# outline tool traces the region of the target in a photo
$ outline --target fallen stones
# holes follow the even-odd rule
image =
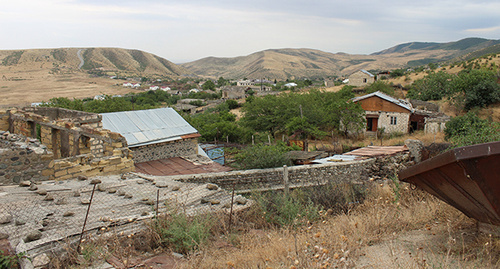
[[[161,188],[167,188],[168,186],[167,182],[163,181],[156,181],[155,184],[156,187]]]
[[[22,219],[18,218],[17,220],[16,218],[15,225],[17,226],[21,226],[26,224],[26,220],[24,219]]]
[[[46,196],[48,192],[46,191],[48,190],[43,189],[39,189],[35,192],[38,194],[44,196],[45,194]]]
[[[31,182],[29,189],[31,191],[36,191],[38,188],[38,186],[33,182]]]
[[[95,184],[93,185],[98,184],[102,183],[102,181],[98,179],[95,179],[91,180],[90,184]]]
[[[90,199],[88,198],[83,198],[79,201],[81,201],[81,204],[85,205],[90,204]]]
[[[7,239],[9,238],[9,234],[3,233],[0,232],[0,240]]]
[[[245,205],[247,203],[247,199],[244,197],[240,195],[236,196],[234,200],[237,204],[241,205]]]
[[[41,232],[38,230],[34,230],[28,234],[24,240],[26,243],[38,240],[42,237],[42,232]]]
[[[68,203],[65,197],[63,197],[58,199],[55,201],[56,206],[57,205],[63,205]]]
[[[73,190],[73,197],[80,197],[80,195],[81,195],[79,190],[75,190],[74,192]]]
[[[0,224],[6,224],[10,223],[13,219],[12,215],[8,213],[2,213],[4,214],[0,214]]]
[[[29,181],[21,181],[19,185],[19,186],[23,187],[27,187],[31,186],[31,182]]]
[[[118,190],[117,192],[118,196],[124,196],[126,194],[124,190]]]
[[[219,188],[216,184],[208,183],[206,187],[208,188],[206,189],[213,190],[217,190]]]
[[[44,253],[40,255],[39,255],[34,258],[33,259],[32,264],[34,268],[46,268],[50,263],[50,259],[48,255]]]
[[[83,181],[88,180],[88,177],[83,175],[79,175],[77,178],[78,180]]]
[[[97,185],[97,189],[102,192],[105,192],[107,189],[107,187],[103,184],[102,183]]]
[[[71,211],[68,211],[64,213],[63,216],[64,217],[69,217],[74,215],[75,213]]]
[[[117,191],[117,189],[115,188],[110,188],[106,191],[111,194],[118,192]]]
[[[50,194],[49,194],[45,196],[43,200],[46,201],[53,201],[54,199],[54,197]]]
[[[180,190],[180,186],[173,186],[172,189],[172,191],[179,191]]]

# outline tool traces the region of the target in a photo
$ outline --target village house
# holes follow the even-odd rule
[[[159,108],[157,109],[105,113],[101,114],[103,128],[108,129],[121,135],[126,139],[129,148],[133,153],[133,159],[135,163],[138,163],[183,156],[198,155],[198,138],[200,134],[172,108]]]
[[[246,94],[246,89],[249,87],[233,86],[231,87],[225,87],[221,90],[222,92],[222,98],[225,99],[241,99],[245,98]]]
[[[379,129],[384,128],[384,133],[395,133],[393,132],[408,133],[410,130],[410,118],[414,111],[410,103],[402,100],[398,100],[381,92],[379,91],[352,99],[353,103],[359,103],[365,112],[366,124],[366,133],[376,133]]]
[[[367,86],[375,82],[375,76],[369,72],[365,70],[361,69],[351,74],[349,77],[348,85],[352,86],[361,87]]]

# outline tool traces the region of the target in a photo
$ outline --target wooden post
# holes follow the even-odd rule
[[[256,144],[254,142],[254,135],[252,135],[252,145]]]
[[[284,192],[285,198],[287,198],[289,194],[289,182],[288,173],[288,169],[287,165],[283,165],[283,176],[284,188]]]
[[[270,134],[269,136],[268,134],[268,143],[271,144]]]

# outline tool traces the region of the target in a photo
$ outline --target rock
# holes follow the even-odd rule
[[[50,194],[49,194],[45,196],[43,200],[46,201],[53,201],[54,199],[54,197]]]
[[[26,224],[26,220],[24,219],[22,219],[18,218],[17,220],[16,218],[15,224],[18,226],[24,225]]]
[[[124,198],[130,199],[133,198],[133,195],[129,193],[126,193],[124,196]]]
[[[7,239],[9,238],[9,234],[5,233],[1,233],[0,231],[0,240]]]
[[[73,197],[80,197],[80,195],[81,195],[79,190],[75,190],[74,192],[73,190]]]
[[[216,184],[208,183],[206,187],[208,188],[206,189],[213,190],[217,190],[218,188],[218,186]]]
[[[81,200],[81,204],[85,204],[84,205],[90,204],[90,199],[88,198],[82,198]]]
[[[107,189],[107,187],[103,184],[102,183],[97,185],[97,189],[102,192],[105,192]]]
[[[185,256],[183,254],[172,252],[172,256],[173,256],[177,258],[181,259]]]
[[[149,215],[149,212],[145,211],[144,210],[141,214],[141,216],[145,216]]]
[[[71,211],[68,211],[64,213],[63,216],[64,217],[69,217],[74,215],[75,213]]]
[[[118,192],[117,191],[117,189],[115,188],[110,188],[106,191],[111,194]]]
[[[31,182],[29,181],[21,181],[19,185],[19,186],[23,187],[27,187],[31,186]]]
[[[146,182],[143,180],[137,180],[137,184],[143,184]]]
[[[155,204],[153,200],[151,199],[145,199],[147,200],[143,201],[146,205],[154,205]]]
[[[211,201],[205,198],[201,198],[200,202],[202,203],[200,204],[205,204],[210,202]]]
[[[216,199],[212,199],[211,201],[210,199],[210,204],[213,205],[220,204],[220,201]]]
[[[11,222],[13,218],[11,214],[7,213],[2,213],[4,214],[0,214],[0,224],[7,224]]]
[[[36,268],[44,268],[48,266],[50,262],[50,259],[48,255],[44,253],[42,254],[37,256],[33,258],[32,263],[33,267]]]
[[[55,202],[56,205],[62,205],[67,204],[67,201],[65,197],[64,197],[57,199]]]
[[[127,178],[126,174],[122,174],[121,177],[122,180],[128,179]]]
[[[30,185],[29,190],[31,191],[35,191],[39,188],[38,187],[33,181]]]
[[[404,142],[407,147],[408,147],[410,154],[410,155],[416,163],[417,163],[421,162],[422,158],[422,152],[424,148],[423,142],[422,142],[418,140],[408,139]]]
[[[124,196],[126,194],[124,190],[118,190],[117,192],[118,196]]]
[[[38,230],[34,230],[28,234],[24,240],[26,243],[29,242],[35,241],[40,239],[41,238],[43,234]]]
[[[88,180],[88,177],[84,175],[79,175],[77,178],[78,180],[83,181]]]
[[[173,186],[172,189],[172,191],[179,191],[180,190],[180,186]]]
[[[234,200],[237,204],[241,205],[245,205],[247,203],[247,199],[246,198],[241,196],[242,195],[237,195],[239,196],[236,196]]]
[[[156,181],[155,184],[156,187],[161,188],[167,188],[168,186],[167,182],[163,181]]]
[[[47,190],[43,189],[38,189],[36,192],[37,194],[42,195],[47,195]]]
[[[95,179],[91,180],[90,184],[100,184],[102,181],[98,179]]]
[[[226,203],[221,207],[226,208],[230,208],[231,207],[231,203]]]

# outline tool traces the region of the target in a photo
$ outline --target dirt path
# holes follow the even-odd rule
[[[85,62],[84,61],[83,56],[82,58],[81,53],[85,51],[85,49],[80,49],[77,51],[77,55],[81,62],[80,63],[78,67],[78,69],[81,69],[83,66]]]

